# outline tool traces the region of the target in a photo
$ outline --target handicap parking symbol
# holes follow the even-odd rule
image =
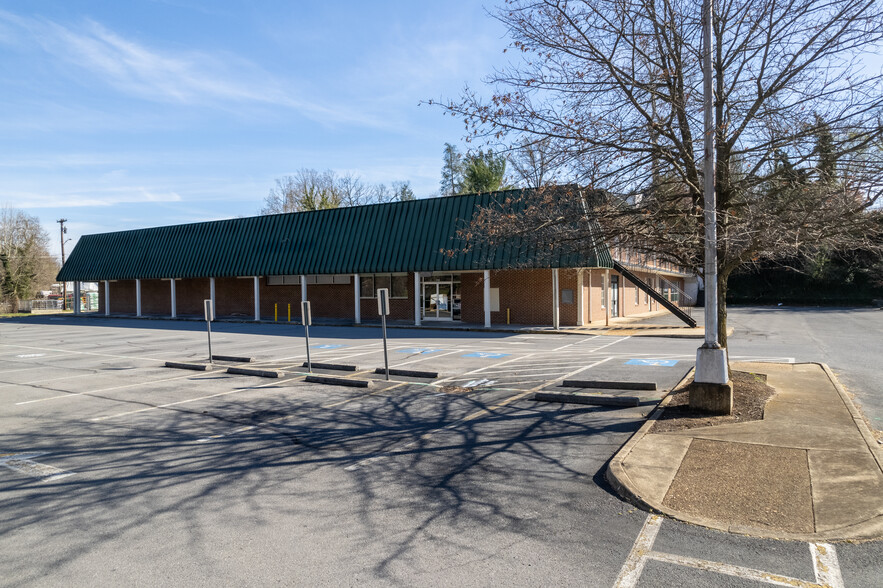
[[[345,347],[345,345],[341,344],[322,344],[320,345],[313,345],[310,347],[317,349],[335,349],[343,347]]]
[[[650,359],[632,359],[625,362],[626,365],[652,366],[661,367],[670,367],[675,366],[678,362],[678,360]]]
[[[460,356],[466,358],[499,358],[507,356],[511,354],[503,353],[481,352],[475,352],[467,354]]]
[[[408,348],[404,349],[395,350],[400,353],[413,354],[426,354],[433,353],[441,350],[438,349],[423,348]]]

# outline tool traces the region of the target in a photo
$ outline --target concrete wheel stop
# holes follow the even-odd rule
[[[244,375],[261,377],[272,378],[278,378],[282,376],[283,372],[276,370],[268,370],[249,368],[229,367],[225,372],[229,374]]]
[[[254,361],[254,358],[248,357],[233,356],[221,355],[212,355],[212,360],[219,361],[223,361],[245,363],[249,363]]]
[[[422,371],[389,368],[389,375],[433,379],[438,378],[438,372]],[[374,372],[375,374],[384,375],[386,374],[386,368],[376,368]]]
[[[578,380],[564,380],[560,386],[567,387],[589,389],[605,389],[628,390],[644,390],[653,391],[657,390],[657,384],[654,382],[636,382],[614,381]]]
[[[301,367],[308,368],[310,367],[318,369],[323,369],[339,371],[348,371],[353,372],[358,371],[357,366],[345,364],[323,363],[312,362],[310,363],[304,362]]]
[[[165,363],[165,367],[180,369],[185,369],[197,371],[207,371],[211,368],[209,364],[195,363],[179,362],[175,362],[167,361]]]
[[[607,393],[601,392],[565,392],[539,391],[531,398],[536,401],[591,405],[619,407],[638,407],[644,399],[638,396]],[[564,380],[560,386],[566,388],[578,388],[584,390],[633,391],[657,391],[657,384],[653,382],[633,382],[589,380]]]
[[[605,406],[624,407],[635,407],[639,406],[641,402],[641,398],[634,396],[627,396],[599,393],[575,393],[537,392],[532,399],[536,401]]]
[[[361,380],[328,376],[314,375],[310,375],[305,378],[305,382],[330,385],[345,386],[363,388],[368,388],[371,383],[367,380]],[[315,368],[317,364],[313,364]]]

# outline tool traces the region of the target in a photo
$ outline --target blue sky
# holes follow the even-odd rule
[[[408,180],[419,197],[437,193],[444,142],[462,143],[463,125],[434,107],[418,104],[423,100],[456,97],[466,83],[478,87],[481,78],[503,62],[504,30],[477,1],[459,0],[440,2],[389,1],[347,2],[200,0],[50,1],[0,2],[0,202],[39,217],[51,236],[52,252],[59,254],[57,218],[67,218],[72,246],[82,234],[257,214],[275,179],[304,167],[356,173],[369,183]]]

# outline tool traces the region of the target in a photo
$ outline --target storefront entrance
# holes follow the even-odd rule
[[[440,320],[447,321],[460,320],[461,302],[459,275],[446,274],[448,275],[433,276],[425,279],[422,283],[422,319],[427,320]]]

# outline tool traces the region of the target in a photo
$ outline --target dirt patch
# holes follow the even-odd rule
[[[733,524],[779,529],[796,533],[810,533],[815,532],[810,480],[806,451],[801,449],[694,439],[663,501],[664,505],[678,511]]]
[[[730,373],[733,386],[733,414],[724,416],[712,416],[689,409],[689,393],[692,382],[673,391],[671,399],[650,431],[652,434],[732,423],[762,420],[766,403],[775,393],[775,389],[766,384],[766,375],[747,372],[734,372]]]

